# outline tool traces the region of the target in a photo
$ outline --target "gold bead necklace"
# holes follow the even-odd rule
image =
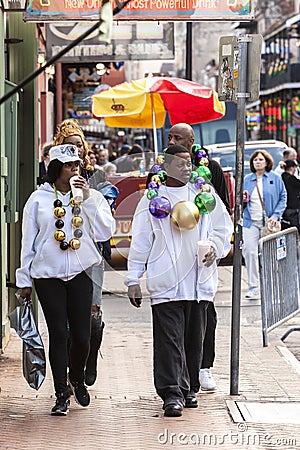
[[[83,218],[79,215],[81,212],[81,208],[79,203],[75,203],[74,198],[70,196],[70,200],[68,204],[64,205],[60,199],[58,199],[57,190],[55,185],[52,187],[54,188],[55,200],[53,204],[54,206],[54,213],[56,230],[54,233],[54,239],[60,243],[60,250],[66,250],[70,248],[74,250],[78,250],[81,244],[80,239],[83,233],[80,228],[83,224]],[[71,220],[72,226],[74,229],[74,236],[68,243],[66,240],[66,234],[63,230],[64,225],[64,221],[62,219],[66,214],[65,208],[71,205],[72,207],[72,212],[73,216]]]

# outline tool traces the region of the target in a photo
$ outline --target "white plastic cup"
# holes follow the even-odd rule
[[[204,267],[204,265],[202,261],[204,257],[208,252],[209,251],[211,246],[210,242],[203,240],[199,240],[197,243],[198,249],[197,253],[198,259],[198,266],[200,267]]]
[[[72,193],[73,198],[76,203],[81,203],[83,200],[83,192],[81,188],[78,188],[74,186],[74,181],[75,183],[78,179],[78,176],[76,175],[70,178],[70,182]]]

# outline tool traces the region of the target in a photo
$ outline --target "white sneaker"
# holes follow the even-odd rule
[[[245,296],[245,298],[252,300],[250,299],[256,299],[260,298],[260,294],[258,289],[249,289]]]
[[[206,368],[204,369],[200,369],[199,378],[200,383],[201,387],[201,390],[206,391],[214,391],[216,388],[216,383],[212,376],[210,368]]]

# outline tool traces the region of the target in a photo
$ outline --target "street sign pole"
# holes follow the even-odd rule
[[[240,308],[241,286],[242,254],[242,222],[243,200],[243,185],[244,163],[245,124],[245,115],[246,99],[251,95],[246,92],[247,88],[247,71],[248,49],[248,44],[250,40],[250,36],[241,36],[238,38],[239,50],[238,75],[238,91],[235,95],[237,100],[236,155],[235,196],[234,219],[234,245],[233,268],[233,273],[232,312],[231,335],[231,361],[230,384],[230,395],[238,395],[239,371],[239,358],[240,336]]]
[[[239,371],[240,325],[242,254],[243,239],[242,232],[243,194],[244,164],[244,151],[246,132],[245,112],[247,100],[255,101],[259,99],[260,63],[261,59],[262,35],[222,36],[219,41],[219,62],[218,95],[220,101],[237,101],[236,148],[235,190],[234,225],[234,244],[233,267],[232,298],[231,341],[230,395],[238,395]]]

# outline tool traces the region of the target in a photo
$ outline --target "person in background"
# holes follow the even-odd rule
[[[70,119],[66,119],[60,123],[57,127],[55,137],[54,135],[53,145],[67,144],[71,144],[76,146],[78,150],[78,154],[82,161],[81,166],[81,174],[87,181],[93,173],[93,167],[90,162],[89,155],[88,157],[89,148],[84,136],[84,134],[80,126],[76,120]]]
[[[116,165],[117,169],[117,173],[123,173],[128,172],[128,167],[127,156],[130,149],[130,146],[127,144],[123,144],[120,150],[120,155],[113,163]]]
[[[116,150],[116,146],[111,142],[109,142],[107,146],[108,152],[109,152],[109,156],[108,158],[109,162],[112,162],[116,160],[118,156]]]
[[[48,167],[50,160],[49,152],[51,147],[52,147],[52,143],[45,143],[42,150],[42,160],[43,161],[39,162],[39,174],[37,182],[37,185],[39,185],[43,184],[45,175],[46,175]]]
[[[99,149],[97,153],[97,160],[99,168],[102,169],[109,163],[108,158],[108,150],[105,148],[101,149]]]
[[[52,147],[50,151],[50,161],[44,184],[30,196],[24,207],[23,214],[21,260],[20,268],[16,272],[16,284],[20,289],[20,297],[30,300],[33,284],[37,293],[47,324],[49,335],[49,358],[53,377],[56,399],[55,404],[51,411],[51,415],[62,416],[68,414],[70,402],[70,392],[68,381],[73,391],[76,402],[86,408],[90,402],[90,397],[84,383],[84,370],[89,351],[91,321],[90,317],[93,289],[92,282],[87,273],[94,265],[100,265],[101,257],[93,241],[108,240],[115,231],[115,221],[103,195],[90,188],[86,180],[80,174],[81,161],[76,146],[69,144]],[[83,203],[73,204],[69,179],[75,175],[79,177],[74,186],[83,190]],[[69,336],[71,344],[68,349]]]
[[[90,274],[93,281],[93,306],[98,308],[92,315],[91,338],[89,355],[87,359],[85,371],[85,382],[88,386],[92,386],[96,382],[97,376],[97,361],[103,337],[103,331],[105,324],[102,318],[102,292],[104,272],[104,263],[105,261],[109,262],[111,258],[111,252],[110,239],[96,243],[102,256],[102,260],[99,266],[92,267]],[[90,186],[102,194],[110,206],[113,216],[114,214],[114,209],[119,192],[118,188],[108,181],[106,180],[104,170],[101,169],[96,171],[90,179]]]
[[[212,375],[211,369],[213,365],[215,357],[215,337],[217,322],[217,315],[214,302],[210,302],[207,309],[207,324],[203,348],[203,354],[200,372],[199,374],[201,390],[209,392],[216,390],[216,383]],[[168,145],[177,144],[182,145],[188,149],[192,156],[192,146],[194,143],[194,129],[188,124],[182,122],[171,127],[168,137]],[[229,196],[224,174],[220,165],[216,161],[209,159],[208,169],[210,169],[212,176],[211,182],[224,204],[230,215]]]
[[[293,226],[297,227],[299,234],[300,232],[300,180],[295,177],[295,173],[298,167],[298,163],[294,160],[286,160],[284,164],[285,165],[283,174],[281,175],[287,192],[287,204],[282,216],[282,229],[286,229]]]
[[[264,224],[263,210],[259,195],[260,194],[263,202],[267,217],[271,219],[271,225],[276,225],[276,222],[281,219],[283,213],[286,207],[287,193],[282,178],[271,170],[274,163],[272,156],[267,151],[258,149],[250,156],[250,168],[251,172],[244,178],[244,187],[246,198],[245,206],[243,216],[243,237],[244,243],[243,252],[248,278],[248,291],[245,296],[248,299],[255,299],[260,297],[259,278],[258,251],[258,242],[261,237]]]
[[[216,207],[208,214],[202,214],[199,221],[193,221],[193,225],[188,228],[173,225],[171,218],[167,215],[159,219],[150,213],[147,193],[141,198],[134,215],[132,225],[132,239],[128,260],[128,271],[126,275],[125,283],[128,287],[128,296],[133,306],[140,308],[142,296],[139,279],[147,271],[147,289],[150,294],[152,310],[153,328],[154,380],[156,391],[163,401],[164,416],[177,417],[182,415],[183,407],[194,408],[198,406],[196,395],[199,389],[199,373],[202,354],[202,349],[206,326],[206,311],[209,303],[213,300],[217,286],[217,272],[216,259],[227,255],[230,248],[230,242],[233,226],[229,215],[222,201],[211,186],[216,202]],[[160,185],[158,193],[160,198],[168,199],[173,210],[183,201],[193,200],[199,191],[190,181],[192,169],[191,155],[186,147],[179,145],[169,145],[164,155],[164,169],[167,173],[165,184]],[[197,243],[200,237],[210,243],[203,258],[204,268],[197,265]]]
[[[115,164],[111,163],[109,163],[103,167],[103,171],[105,174],[106,179],[112,176],[115,176],[116,174],[116,169],[117,171]]]
[[[144,171],[145,169],[145,164],[146,164],[144,151],[141,145],[134,143],[136,144],[133,144],[130,150],[129,149],[127,160],[128,158],[128,163],[131,164],[131,170],[134,171],[139,170],[141,161],[143,160],[144,164]]]
[[[98,152],[100,148],[102,148],[99,144],[95,143],[93,143],[91,147],[91,149],[96,155],[97,153]]]
[[[293,148],[292,147],[288,147],[287,149],[283,151],[283,161],[280,161],[274,171],[277,175],[282,175],[285,169],[285,161],[290,160],[292,160],[297,161],[297,157],[298,157],[297,151]],[[296,177],[299,178],[299,175],[298,166],[295,174]]]
[[[117,167],[119,173],[121,169],[121,173],[135,171],[139,169],[140,160],[144,158],[143,149],[139,144],[134,144],[129,150],[126,156],[121,162],[119,160]]]
[[[92,166],[95,169],[93,170],[98,170],[100,168],[98,164],[97,163],[97,157],[95,152],[91,150],[88,153],[89,159],[90,157],[90,162]]]

